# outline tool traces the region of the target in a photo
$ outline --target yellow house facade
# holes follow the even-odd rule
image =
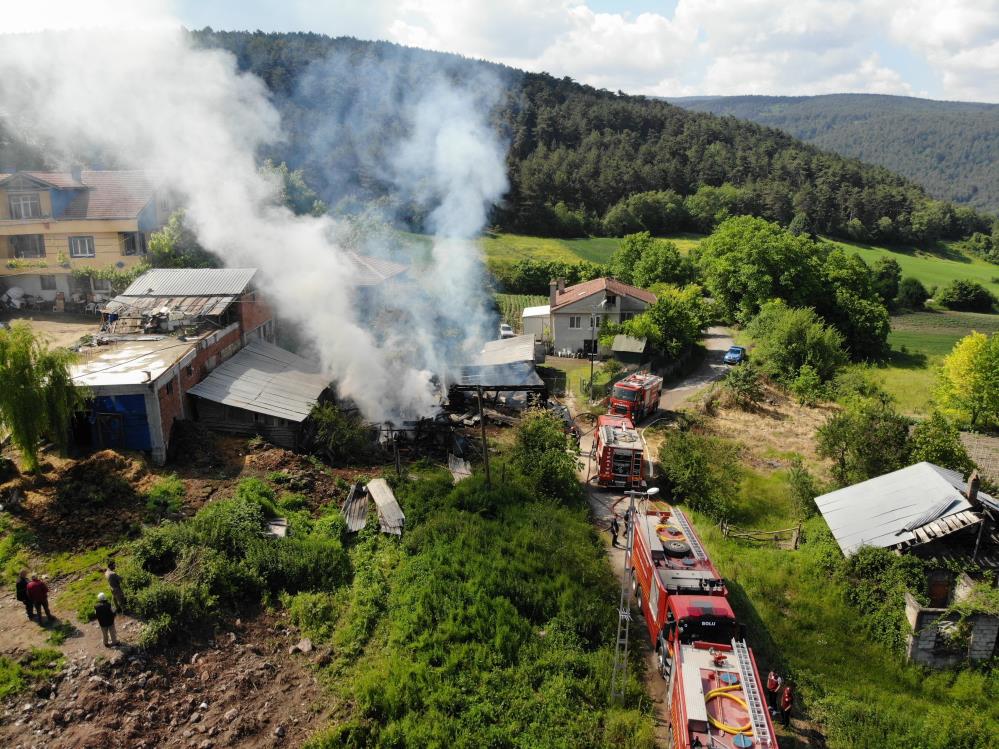
[[[158,205],[152,184],[145,173],[138,171],[96,171],[76,170],[68,173],[24,171],[0,175],[0,292],[18,286],[28,295],[53,302],[60,293],[68,302],[72,297],[111,290],[106,281],[73,275],[74,269],[125,269],[142,262],[147,251],[148,235],[164,224],[166,205]]]

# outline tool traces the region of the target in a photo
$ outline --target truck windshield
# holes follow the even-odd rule
[[[679,628],[681,641],[688,644],[697,641],[719,644],[729,644],[736,634],[735,623],[732,619],[706,616],[698,618],[689,618],[681,620]]]
[[[615,386],[613,389],[613,398],[632,402],[637,400],[638,392],[635,390],[627,389],[620,386]]]

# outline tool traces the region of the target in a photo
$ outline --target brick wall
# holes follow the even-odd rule
[[[999,630],[999,617],[977,614],[968,617],[966,624],[971,628],[966,652],[947,651],[941,647],[944,641],[940,631],[941,627],[953,626],[959,617],[955,614],[948,614],[947,609],[922,607],[910,594],[905,593],[906,617],[913,631],[909,637],[907,653],[910,661],[931,667],[950,668],[968,659],[975,661],[987,660],[995,654]]]
[[[260,297],[259,293],[252,291],[243,295],[237,302],[239,321],[244,334],[251,332],[260,326],[273,319],[273,313],[268,304]]]

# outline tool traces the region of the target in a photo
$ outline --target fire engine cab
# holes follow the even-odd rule
[[[602,486],[637,488],[643,486],[643,441],[629,418],[609,415],[600,415],[597,420],[593,448],[597,471],[597,482]]]
[[[663,378],[646,372],[636,372],[621,380],[614,385],[609,401],[608,410],[609,414],[626,416],[636,423],[658,410],[662,390]]]

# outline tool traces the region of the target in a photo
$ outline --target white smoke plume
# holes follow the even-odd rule
[[[90,30],[0,35],[0,116],[68,155],[95,148],[114,157],[123,167],[147,169],[182,198],[199,241],[231,267],[258,267],[258,282],[284,325],[295,326],[315,350],[343,396],[353,399],[370,420],[426,415],[434,408],[433,375],[447,380],[462,356],[479,348],[491,321],[484,295],[481,260],[471,239],[483,228],[488,209],[506,190],[503,150],[487,121],[489,102],[480,81],[475,93],[433,80],[394,115],[405,119],[402,140],[386,154],[384,167],[391,183],[429,207],[429,224],[436,234],[430,263],[412,271],[423,293],[392,301],[404,324],[386,325],[379,335],[361,318],[356,270],[335,238],[343,232],[334,219],[297,216],[280,204],[280,185],[260,174],[256,158],[263,147],[283,140],[280,117],[260,79],[238,72],[234,57],[220,50],[193,48],[187,35],[162,12],[138,16],[134,4],[103,0],[107,15],[86,15]],[[49,27],[46,19],[61,17],[52,4],[41,3],[36,16],[20,26],[31,30]],[[130,8],[127,29],[110,28],[118,6]]]

